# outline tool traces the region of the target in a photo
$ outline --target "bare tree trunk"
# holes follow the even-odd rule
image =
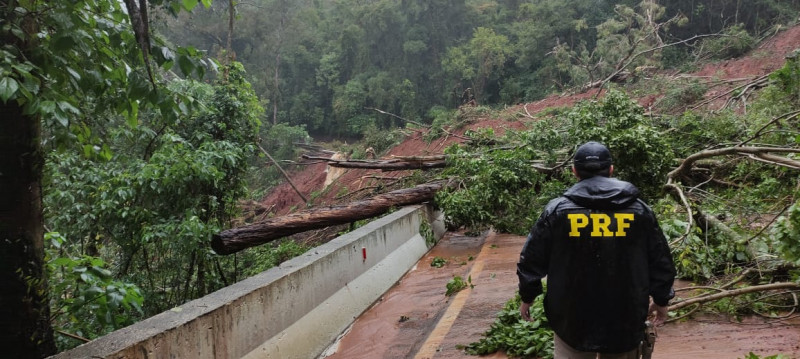
[[[231,61],[235,58],[232,48],[232,40],[234,29],[235,11],[234,2],[233,0],[229,0],[229,13],[228,30],[226,48],[228,52],[227,58]]]
[[[276,56],[276,62],[274,74],[274,86],[273,109],[273,125],[278,123],[277,117],[279,96],[279,69],[281,58],[280,52],[278,52]]]
[[[410,170],[423,169],[443,168],[447,166],[446,156],[436,156],[409,158],[399,158],[391,160],[336,160],[324,157],[316,157],[307,155],[303,155],[303,159],[326,160],[331,167],[346,168],[377,169],[384,171]]]
[[[273,82],[274,80],[273,113],[273,125],[278,123],[277,117],[279,98],[280,98],[279,69],[281,61],[281,49],[283,38],[283,33],[288,10],[285,7],[289,5],[284,4],[284,10],[281,15],[277,34],[278,38],[276,50],[275,64],[274,77]]]
[[[394,191],[344,205],[314,208],[279,217],[271,218],[265,221],[241,227],[229,229],[212,236],[211,247],[219,254],[231,254],[247,248],[259,245],[294,234],[302,232],[374,217],[387,212],[390,208],[420,203],[432,200],[436,192],[446,184],[440,181]]]
[[[43,222],[41,184],[43,160],[40,144],[40,118],[22,114],[24,110],[13,101],[4,105],[0,104],[0,128],[4,128],[0,135],[0,289],[0,344],[5,358],[39,358],[56,353],[56,349],[51,326],[46,274],[44,268]]]

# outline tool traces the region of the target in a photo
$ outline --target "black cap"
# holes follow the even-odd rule
[[[576,150],[574,160],[574,166],[579,169],[590,170],[598,170],[608,168],[612,163],[611,153],[605,145],[592,141],[582,145]]]

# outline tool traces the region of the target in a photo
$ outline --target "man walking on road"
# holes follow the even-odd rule
[[[554,355],[555,359],[638,358],[645,331],[645,322],[649,313],[656,312],[654,324],[662,324],[667,317],[667,303],[675,295],[672,286],[676,272],[667,242],[650,207],[638,198],[639,191],[633,184],[612,178],[613,168],[610,151],[601,143],[589,142],[576,149],[572,171],[580,180],[561,196],[549,202],[528,236],[521,253],[517,271],[522,302],[519,311],[525,320],[531,321],[529,308],[532,302],[543,290],[541,280],[547,275],[547,289],[544,300],[545,313],[554,332]]]

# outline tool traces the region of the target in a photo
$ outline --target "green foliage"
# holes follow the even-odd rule
[[[310,249],[309,245],[305,245],[289,239],[284,239],[270,245],[253,248],[248,255],[241,258],[242,276],[244,278],[257,274],[276,266],[288,260],[304,253]]]
[[[284,167],[284,161],[295,161],[299,156],[299,147],[295,144],[312,144],[312,139],[306,130],[304,125],[294,126],[282,123],[272,125],[268,123],[260,129],[260,146]],[[256,199],[263,198],[264,191],[268,190],[281,183],[285,179],[279,169],[258,149],[258,156],[250,159],[250,169],[247,174],[247,185],[250,197]]]
[[[665,175],[670,168],[673,157],[672,148],[650,118],[645,117],[643,108],[619,91],[612,90],[600,102],[587,102],[577,105],[567,116],[572,124],[569,132],[576,145],[592,140],[604,143],[611,150],[614,161],[615,175],[636,185],[642,192],[645,198],[653,198],[660,192]]]
[[[770,79],[776,82],[777,87],[789,96],[793,103],[797,103],[800,102],[800,50],[796,50],[789,56],[787,56],[786,64],[780,69],[770,74]]]
[[[701,150],[721,143],[725,143],[734,141],[747,133],[747,127],[743,121],[738,117],[729,113],[724,113],[713,115],[703,115],[691,112],[687,112],[672,120],[671,126],[674,130],[666,134],[669,142],[675,150],[678,157],[684,157]]]
[[[662,100],[658,104],[658,108],[668,111],[682,110],[703,99],[704,96],[708,89],[707,85],[695,80],[684,86],[678,85],[667,89]]]
[[[421,214],[420,223],[419,233],[423,236],[428,247],[433,247],[437,243],[437,239],[433,230],[430,223]]]
[[[108,265],[102,258],[85,255],[65,253],[67,239],[56,232],[45,233],[45,240],[49,242],[47,266],[51,297],[54,304],[51,321],[56,329],[91,339],[132,324],[143,315],[142,307],[144,299],[139,288],[134,284],[114,279]],[[63,349],[76,346],[75,341],[58,336],[58,346]]]
[[[446,285],[446,291],[445,296],[451,296],[462,290],[469,288],[471,289],[475,287],[474,286],[471,281],[471,276],[468,277],[466,281],[460,276],[454,276]]]
[[[789,359],[790,357],[783,354],[779,354],[766,356],[763,357],[753,353],[754,352],[750,352],[741,359]]]
[[[755,39],[740,24],[725,28],[720,37],[714,37],[704,40],[699,48],[701,52],[698,56],[721,60],[728,59],[740,56],[752,49],[755,43]]]
[[[447,263],[447,259],[446,261],[444,258],[436,256],[436,257],[433,258],[430,265],[433,267],[440,268],[444,267]]]
[[[536,183],[543,179],[543,175],[535,171],[529,161],[534,154],[529,150],[523,148],[516,151],[499,150],[489,150],[477,156],[458,146],[452,146],[445,151],[449,156],[449,165],[442,175],[457,175],[461,180],[458,187],[445,189],[436,193],[436,203],[444,209],[448,222],[457,226],[464,226],[476,230],[492,226],[500,231],[515,233],[524,233],[530,226],[532,199],[537,197]]]
[[[536,297],[530,308],[530,315],[533,321],[529,322],[522,319],[519,310],[521,300],[518,292],[515,297],[506,302],[502,310],[498,313],[497,318],[490,328],[479,341],[470,344],[464,347],[467,354],[474,355],[486,355],[501,351],[510,357],[529,358],[540,358],[545,359],[553,357],[553,331],[549,328],[543,305],[543,296]]]
[[[256,137],[262,111],[254,94],[242,75],[241,66],[235,64],[226,69],[227,76],[213,85],[185,82],[176,83],[172,90],[190,94],[197,102],[197,110],[172,122],[165,122],[149,110],[139,114],[143,122],[135,128],[122,127],[107,132],[107,144],[113,149],[114,161],[77,156],[74,152],[53,152],[47,162],[45,198],[47,224],[75,241],[64,245],[73,251],[85,251],[94,256],[100,255],[112,264],[114,276],[136,284],[148,300],[143,309],[146,315],[154,314],[200,296],[229,283],[229,278],[236,276],[233,259],[220,259],[208,248],[208,238],[226,225],[236,213],[235,202],[245,195],[245,180],[248,161],[254,154]]]
[[[471,99],[466,90],[482,105],[514,104],[607,78],[622,60],[631,60],[631,69],[641,65],[682,68],[692,65],[691,47],[699,47],[724,57],[747,50],[754,40],[797,19],[798,3],[769,0],[739,1],[648,2],[620,1],[601,2],[584,0],[566,3],[558,0],[474,2],[449,0],[365,1],[259,0],[252,4],[239,4],[247,11],[238,11],[232,45],[238,61],[244,62],[258,95],[268,100],[274,122],[302,125],[313,135],[355,136],[361,133],[359,125],[371,123],[365,107],[377,108],[410,119],[433,120],[427,110],[442,104],[453,110]],[[169,18],[159,31],[175,42],[195,46],[210,54],[222,53],[227,32],[227,2],[217,2],[206,9],[198,7],[191,16]],[[647,52],[643,51],[697,35],[723,32],[725,36],[709,40],[701,46],[691,43]],[[381,129],[391,129],[401,123],[383,117],[374,124]],[[7,89],[14,84],[0,82],[0,97]],[[180,1],[172,1],[168,9],[181,9]]]
[[[729,270],[738,263],[743,264],[749,259],[745,245],[724,237],[719,233],[708,231],[703,232],[700,228],[695,227],[682,241],[673,253],[674,260],[679,277],[699,281],[709,280]],[[669,238],[677,238],[682,236],[686,228],[687,223],[679,219],[665,216],[661,221],[661,228]]]
[[[779,253],[788,261],[800,267],[800,202],[795,202],[786,212],[786,214],[778,219],[770,234],[772,240],[775,244]]]
[[[569,160],[568,154],[580,144],[590,140],[602,141],[608,145],[614,157],[615,175],[632,182],[640,188],[646,197],[654,197],[659,193],[671,160],[670,146],[650,121],[644,117],[642,108],[619,91],[612,91],[600,102],[586,102],[578,105],[561,117],[539,120],[527,131],[508,131],[504,137],[498,139],[490,132],[469,134],[476,139],[474,148],[453,145],[446,150],[450,163],[441,175],[457,179],[458,186],[438,191],[436,201],[443,209],[451,226],[463,226],[477,230],[492,227],[499,231],[520,234],[526,234],[534,219],[549,200],[559,195],[575,180],[572,174],[566,170],[539,171],[536,166],[554,167]]]
[[[362,130],[362,138],[360,142],[363,148],[372,148],[375,154],[379,156],[386,151],[401,142],[404,136],[399,130],[379,130],[376,125],[371,124],[366,126]]]

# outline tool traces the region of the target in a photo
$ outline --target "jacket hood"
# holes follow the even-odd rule
[[[565,192],[564,196],[579,205],[590,209],[607,210],[614,210],[628,207],[631,203],[637,200],[640,191],[631,183],[611,178],[600,176],[595,176],[590,178],[584,179],[574,185]]]

